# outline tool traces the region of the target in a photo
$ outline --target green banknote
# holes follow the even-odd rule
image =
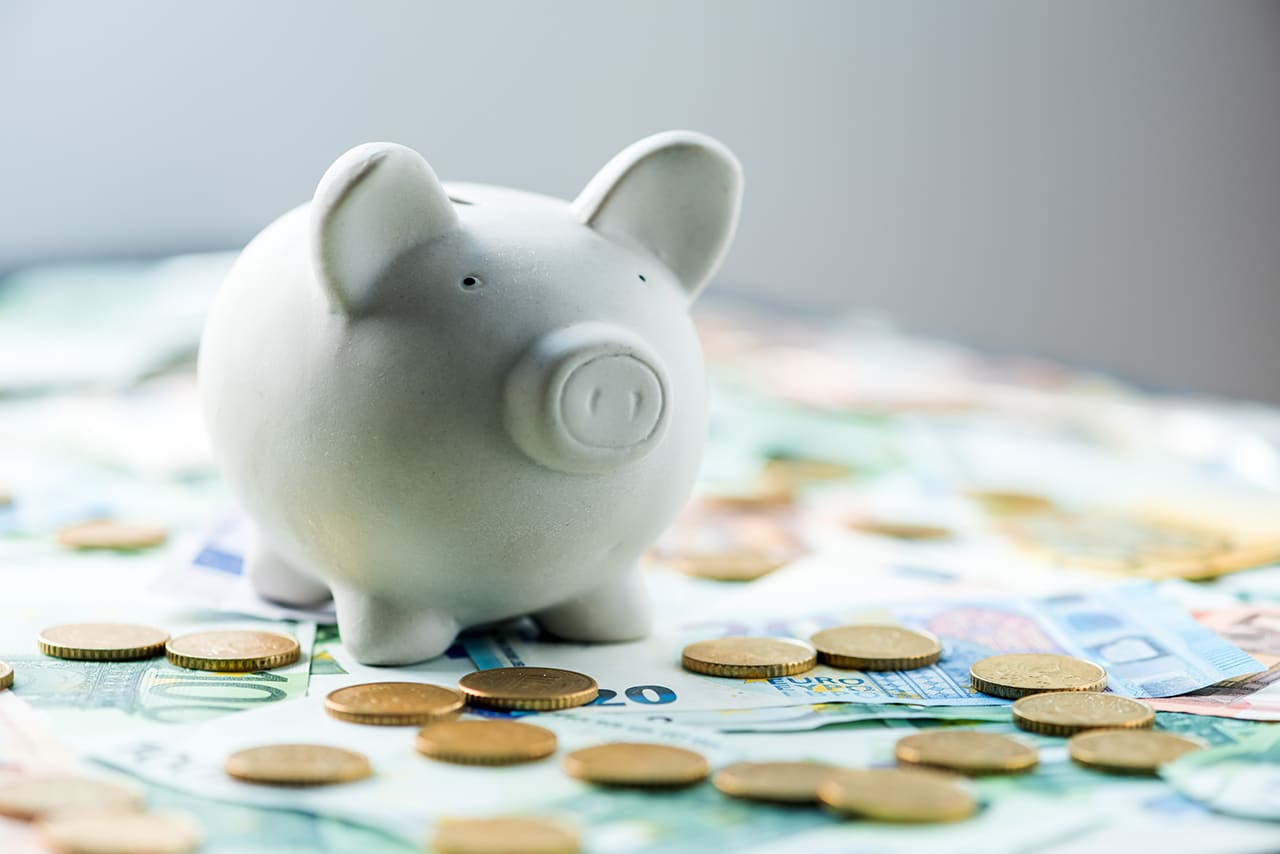
[[[1223,743],[1209,749],[1188,754],[1161,769],[1161,776],[1180,792],[1215,811],[1247,818],[1280,821],[1280,725],[1254,725],[1249,735],[1234,743]]]

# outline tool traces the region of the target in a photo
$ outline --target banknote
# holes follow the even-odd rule
[[[1109,690],[1128,696],[1145,697],[1174,695],[1263,669],[1256,661],[1161,598],[1149,583],[1125,583],[1035,600],[911,601],[877,606],[860,600],[849,587],[832,580],[826,598],[796,598],[788,589],[790,582],[767,578],[745,595],[727,601],[720,611],[686,623],[679,634],[666,633],[628,644],[588,645],[554,640],[526,623],[462,639],[478,669],[506,666],[554,666],[593,674],[602,688],[593,708],[616,712],[654,712],[759,708],[821,702],[904,703],[926,705],[1006,705],[1005,701],[970,690],[968,672],[974,660],[1000,652],[1043,652],[1069,654],[1098,662],[1107,669]],[[821,628],[852,622],[894,622],[932,632],[943,642],[943,660],[934,666],[908,671],[860,672],[821,666],[804,674],[768,679],[732,679],[700,676],[680,668],[680,650],[691,640],[732,635],[781,635],[806,638]]]
[[[1262,721],[1280,721],[1280,607],[1266,607],[1249,605],[1198,612],[1194,616],[1200,623],[1247,652],[1267,668],[1264,672],[1229,679],[1204,688],[1175,697],[1154,700],[1153,705],[1159,710],[1216,715]]]
[[[1221,745],[1186,755],[1160,769],[1161,776],[1180,792],[1215,811],[1247,818],[1280,821],[1280,726],[1257,726],[1250,736],[1235,743]],[[1280,833],[1279,827],[1272,832]]]
[[[649,721],[669,721],[684,726],[707,727],[723,732],[803,732],[821,727],[867,721],[905,720],[921,721],[1008,722],[1011,718],[1010,710],[1004,706],[925,706],[901,704],[848,703],[819,703],[793,706],[657,713],[647,716]]]

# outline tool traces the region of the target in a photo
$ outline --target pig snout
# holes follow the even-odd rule
[[[512,439],[532,460],[557,471],[581,474],[604,473],[640,459],[659,443],[667,426],[669,397],[667,375],[660,359],[638,337],[620,327],[595,322],[579,324],[544,335],[524,352],[506,379],[504,423]]]

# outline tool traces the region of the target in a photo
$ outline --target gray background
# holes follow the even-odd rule
[[[444,178],[491,181],[571,197],[603,161],[633,139],[669,127],[692,127],[718,136],[738,152],[748,172],[748,196],[737,244],[716,286],[800,306],[882,310],[906,327],[982,344],[1060,356],[1160,386],[1211,390],[1280,401],[1280,164],[1280,5],[1255,2],[691,2],[331,3],[314,1],[20,3],[0,4],[0,271],[44,259],[130,256],[240,245],[276,214],[309,196],[326,165],[350,145],[373,139],[398,140],[421,150]]]

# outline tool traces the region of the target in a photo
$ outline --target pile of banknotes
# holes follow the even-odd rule
[[[561,642],[524,619],[466,634],[441,658],[408,668],[364,667],[345,651],[330,607],[296,610],[257,598],[241,574],[249,529],[210,463],[191,368],[202,310],[231,258],[213,254],[149,265],[45,268],[0,288],[0,366],[0,656],[16,677],[0,694],[0,783],[53,774],[121,781],[140,790],[149,810],[183,812],[201,827],[206,852],[419,852],[443,822],[471,817],[538,816],[573,825],[586,852],[984,851],[1086,852],[1146,844],[1168,851],[1280,851],[1280,414],[1266,407],[1143,392],[1106,377],[1035,359],[996,357],[904,335],[878,322],[780,315],[729,302],[705,304],[697,316],[712,378],[712,413],[704,467],[690,504],[645,559],[658,625],[647,640],[603,646]],[[815,761],[848,768],[894,767],[896,743],[909,734],[957,728],[1009,735],[1039,751],[1035,771],[966,780],[980,807],[970,819],[942,824],[889,823],[730,798],[708,783],[657,791],[598,788],[564,773],[558,756],[504,768],[434,762],[407,748],[404,728],[350,725],[325,713],[324,696],[346,686],[390,680],[452,686],[474,670],[533,665],[589,674],[600,688],[591,705],[518,717],[554,731],[562,752],[616,740],[660,743],[697,751],[714,769],[748,761]],[[1155,728],[1202,745],[1145,777],[1110,774],[1071,761],[1065,739],[1016,728],[1010,700],[973,690],[969,667],[986,656],[1019,652],[1067,654],[1105,667],[1108,691],[1151,704]],[[692,642],[730,636],[809,637],[826,628],[858,623],[897,624],[940,639],[941,660],[912,670],[861,671],[822,665],[787,677],[735,679],[682,668],[681,651]],[[273,632],[297,639],[299,661],[263,672],[196,672],[157,658],[125,662],[68,660],[41,654],[35,639],[49,626],[98,620],[153,624],[173,635],[226,628]],[[373,773],[351,783],[303,788],[249,784],[226,773],[227,757],[252,747],[287,743],[334,745],[367,756]],[[0,851],[40,852],[49,844],[30,823],[0,816]],[[93,548],[81,526],[99,519],[130,524],[137,548]]]

